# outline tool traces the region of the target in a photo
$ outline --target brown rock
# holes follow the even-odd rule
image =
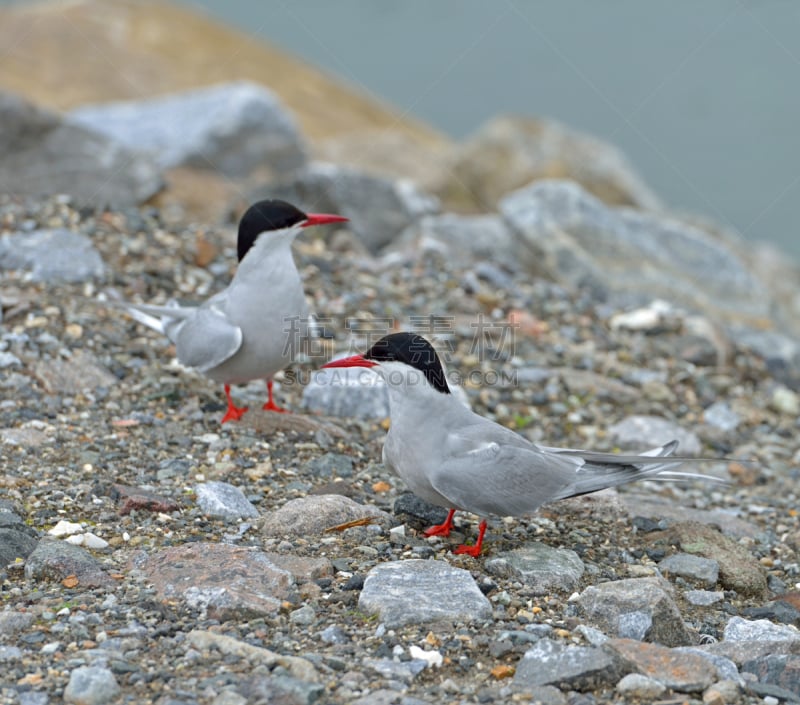
[[[84,351],[77,351],[68,359],[45,359],[36,364],[35,373],[48,393],[76,394],[86,390],[92,390],[98,387],[107,387],[116,384],[117,380],[107,369],[99,364],[94,355]]]
[[[190,607],[204,610],[209,618],[222,621],[247,619],[277,612],[294,587],[294,579],[289,572],[275,565],[266,554],[260,551],[236,546],[198,542],[165,549],[151,555],[139,554],[132,561],[133,566],[139,568],[153,584],[160,598],[168,600],[180,600]]]
[[[658,199],[633,170],[624,155],[612,145],[547,120],[509,116],[492,118],[456,151],[443,182],[436,192],[448,209],[459,211],[493,211],[502,196],[537,179],[567,178],[579,183],[587,190],[609,205],[626,205],[650,209],[658,207]]]
[[[77,0],[73,2],[22,3],[0,10],[0,46],[8,48],[0,65],[0,85],[20,93],[45,106],[62,110],[86,104],[115,100],[134,99],[235,80],[252,80],[268,87],[294,112],[307,137],[313,140],[368,129],[399,129],[421,144],[435,146],[446,141],[432,129],[409,118],[399,118],[396,112],[330,78],[329,75],[243,32],[237,31],[183,6],[149,0]]]
[[[655,644],[646,643],[631,639],[611,639],[604,644],[603,648],[611,650],[629,664],[632,669],[649,677],[654,678],[673,690],[689,693],[702,691],[717,680],[716,670],[708,660],[699,655],[680,651]]]
[[[766,577],[763,569],[756,559],[746,548],[707,524],[691,521],[675,523],[668,531],[674,542],[685,552],[716,560],[720,567],[719,581],[722,586],[746,596],[761,596],[765,594],[767,587]]]

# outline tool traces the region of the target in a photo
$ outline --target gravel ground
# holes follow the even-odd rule
[[[161,703],[381,703],[626,702],[728,702],[719,669],[702,685],[672,685],[638,667],[646,683],[628,677],[563,679],[553,684],[525,682],[523,654],[539,642],[555,649],[591,648],[599,626],[581,600],[587,588],[616,580],[666,577],[685,629],[685,646],[732,642],[731,619],[765,617],[773,628],[799,622],[797,394],[775,383],[762,360],[728,342],[689,334],[681,316],[642,333],[610,326],[614,312],[581,292],[569,292],[521,273],[478,262],[457,265],[438,251],[372,257],[344,230],[297,243],[298,264],[325,332],[308,356],[284,374],[277,398],[297,414],[249,412],[240,423],[218,424],[224,409],[222,389],[176,364],[168,342],[93,297],[101,293],[160,303],[173,296],[193,300],[218,290],[228,282],[236,256],[232,229],[164,225],[157,210],[100,213],[74,210],[65,198],[38,202],[0,201],[1,232],[63,227],[88,235],[106,265],[106,279],[65,284],[34,281],[24,269],[5,272],[0,290],[2,309],[0,432],[0,529],[29,535],[37,552],[0,569],[0,703],[110,702]],[[632,416],[657,416],[696,439],[702,456],[748,459],[752,462],[702,463],[700,468],[731,483],[645,484],[546,507],[531,519],[491,518],[484,554],[476,559],[450,553],[457,542],[475,539],[478,518],[459,513],[459,530],[448,539],[425,539],[420,530],[438,515],[430,506],[405,514],[393,507],[405,488],[378,463],[387,420],[338,418],[302,413],[304,381],[331,355],[376,339],[396,325],[435,338],[476,411],[546,444],[612,450],[623,442],[611,429]],[[489,606],[476,618],[472,612],[444,621],[419,616],[400,626],[358,600],[376,565],[428,558],[466,570]],[[688,539],[674,539],[687,518],[722,530],[743,553],[744,566],[768,587],[737,588],[725,571],[729,554],[714,546],[702,555],[720,569],[719,577],[656,567],[664,556],[692,553]],[[790,636],[779,675],[751,675],[743,658],[724,653],[740,668],[734,697],[741,703],[779,702],[800,682],[800,638]],[[535,545],[575,552],[583,569],[575,578],[563,574],[544,587],[529,575],[490,566],[491,559]],[[384,511],[368,523],[332,532],[317,501],[332,493]],[[212,480],[232,484],[258,512],[219,518],[200,501],[201,487]],[[223,606],[209,597],[217,570],[220,587],[253,578],[241,600]],[[47,535],[60,520],[80,524],[72,533],[87,542],[81,549]],[[282,513],[295,500],[305,500],[310,524],[298,531]],[[265,397],[262,383],[235,388],[235,398],[257,409]],[[236,547],[272,554],[283,573],[248,559]],[[467,603],[467,596],[445,586],[444,602]],[[712,604],[693,604],[696,591],[720,594]],[[744,637],[746,643],[774,640],[765,632]],[[169,586],[170,581],[197,588],[192,595]],[[632,441],[649,442],[646,426]]]

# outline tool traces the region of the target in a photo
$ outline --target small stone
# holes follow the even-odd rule
[[[625,696],[639,698],[645,698],[650,699],[659,697],[665,693],[667,689],[665,685],[657,680],[638,673],[630,673],[622,678],[616,685],[616,691]]]
[[[742,420],[740,416],[724,401],[717,401],[707,407],[703,413],[703,419],[705,423],[724,432],[734,431],[740,424]]]
[[[385,678],[398,680],[405,683],[409,683],[428,667],[427,661],[416,659],[403,662],[390,659],[378,659],[368,658],[363,661],[364,665],[368,666]]]
[[[61,520],[47,532],[48,534],[57,537],[69,536],[75,534],[84,532],[81,523],[70,522],[66,520]]]
[[[29,612],[21,612],[10,610],[6,611],[0,611],[0,635],[8,636],[27,629],[33,622],[35,618],[33,614]]]
[[[393,506],[393,511],[395,515],[405,518],[413,526],[418,529],[423,529],[444,523],[447,516],[447,510],[437,505],[431,504],[409,492],[405,492],[397,497]]]
[[[343,478],[347,478],[352,477],[353,471],[353,461],[351,457],[340,453],[327,453],[310,461],[307,466],[308,471],[319,477],[329,477],[333,476]]]
[[[438,650],[424,650],[414,644],[409,647],[409,654],[412,659],[425,661],[428,668],[437,668],[441,666],[443,662],[443,656]]]
[[[678,553],[670,556],[659,562],[658,566],[662,573],[677,575],[697,582],[707,587],[711,587],[716,584],[719,574],[719,565],[717,561],[685,553]]]
[[[741,689],[737,681],[733,680],[722,680],[708,687],[703,694],[703,701],[704,705],[734,705],[740,701],[741,695]]]
[[[97,666],[88,666],[74,669],[70,674],[69,681],[64,691],[63,695],[65,703],[73,703],[77,705],[103,705],[113,700],[120,692],[120,688],[113,673],[109,669]]]
[[[359,608],[370,613],[378,613],[381,620],[390,629],[409,624],[425,624],[438,621],[470,621],[488,619],[491,615],[491,606],[487,598],[483,595],[469,572],[452,566],[442,561],[411,559],[381,564],[373,568],[366,577],[359,599]],[[455,594],[459,599],[452,599]]]
[[[329,644],[341,644],[348,643],[350,639],[349,635],[340,627],[337,625],[330,625],[320,632],[320,637],[323,642]]]
[[[27,557],[24,571],[26,579],[60,581],[70,577],[83,587],[107,587],[116,585],[115,581],[104,571],[99,562],[95,559],[81,547],[71,545],[63,541],[52,539],[46,539],[39,542],[35,550]]]
[[[725,594],[721,591],[693,590],[687,590],[684,594],[684,596],[689,603],[698,606],[709,606],[723,600]]]
[[[313,608],[309,605],[305,605],[291,612],[289,616],[290,623],[305,626],[312,624],[316,618],[316,614]]]
[[[535,595],[546,595],[554,592],[570,592],[577,587],[584,571],[584,564],[575,552],[567,549],[556,549],[537,542],[533,542],[517,549],[499,554],[486,562],[486,570],[493,575],[522,581]]]
[[[770,405],[773,410],[791,417],[796,417],[800,415],[800,395],[788,388],[782,386],[775,389],[770,400]]]
[[[217,481],[211,481],[197,485],[195,489],[196,493],[198,506],[208,516],[221,518],[231,521],[249,518],[255,518],[259,516],[258,512],[254,506],[249,502],[240,489],[228,483]]]

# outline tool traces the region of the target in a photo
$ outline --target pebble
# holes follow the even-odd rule
[[[667,688],[664,684],[653,678],[637,673],[630,673],[622,678],[615,687],[616,691],[622,695],[629,697],[650,699],[659,697],[665,693]]]
[[[368,613],[377,613],[381,621],[389,628],[396,628],[408,624],[424,624],[440,621],[472,621],[488,619],[492,612],[490,603],[480,590],[469,572],[452,566],[442,561],[410,559],[381,564],[371,569],[366,578],[359,599],[359,608]]]
[[[71,671],[69,681],[64,691],[63,697],[65,702],[77,705],[103,705],[112,701],[122,691],[114,675],[109,669],[97,666],[78,667]]]
[[[716,401],[705,409],[703,413],[703,419],[705,423],[724,432],[732,432],[739,426],[742,421],[741,416],[733,410],[727,402],[721,401]]]
[[[64,229],[43,229],[25,233],[18,232],[12,236],[6,235],[0,236],[0,270],[20,269],[29,272],[32,281],[50,283],[59,281],[75,283],[103,277],[106,271],[101,256],[88,237],[83,234]]]
[[[255,518],[259,516],[257,509],[247,499],[240,489],[226,482],[211,481],[199,484],[195,488],[198,506],[207,516],[220,518],[231,521],[242,519]]]
[[[305,605],[291,612],[289,616],[290,623],[306,626],[312,624],[316,618],[316,611],[309,605]]]
[[[788,388],[782,386],[775,389],[772,395],[770,403],[771,408],[780,413],[793,417],[800,415],[800,395]]]
[[[698,606],[709,606],[718,603],[724,599],[724,593],[721,591],[695,590],[688,590],[684,592],[684,596],[689,603]]]
[[[288,501],[281,507],[265,515],[261,525],[261,530],[265,536],[305,536],[322,534],[335,527],[351,522],[363,519],[372,519],[376,525],[388,527],[394,524],[392,516],[372,506],[360,504],[344,496],[327,494],[309,496]]]

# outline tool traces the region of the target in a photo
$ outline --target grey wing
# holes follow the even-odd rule
[[[167,334],[175,342],[178,360],[184,365],[197,368],[200,372],[207,372],[223,363],[235,354],[241,346],[243,337],[241,328],[231,323],[223,313],[216,308],[204,306],[195,310],[195,314],[181,322],[174,330],[174,336]]]
[[[533,446],[523,447],[499,444],[491,441],[473,447],[470,451],[451,456],[435,470],[430,479],[431,485],[457,508],[465,509],[481,515],[492,514],[503,516],[528,514],[557,497],[573,483],[576,471],[582,464],[581,459],[565,456],[549,455],[542,453]]]

